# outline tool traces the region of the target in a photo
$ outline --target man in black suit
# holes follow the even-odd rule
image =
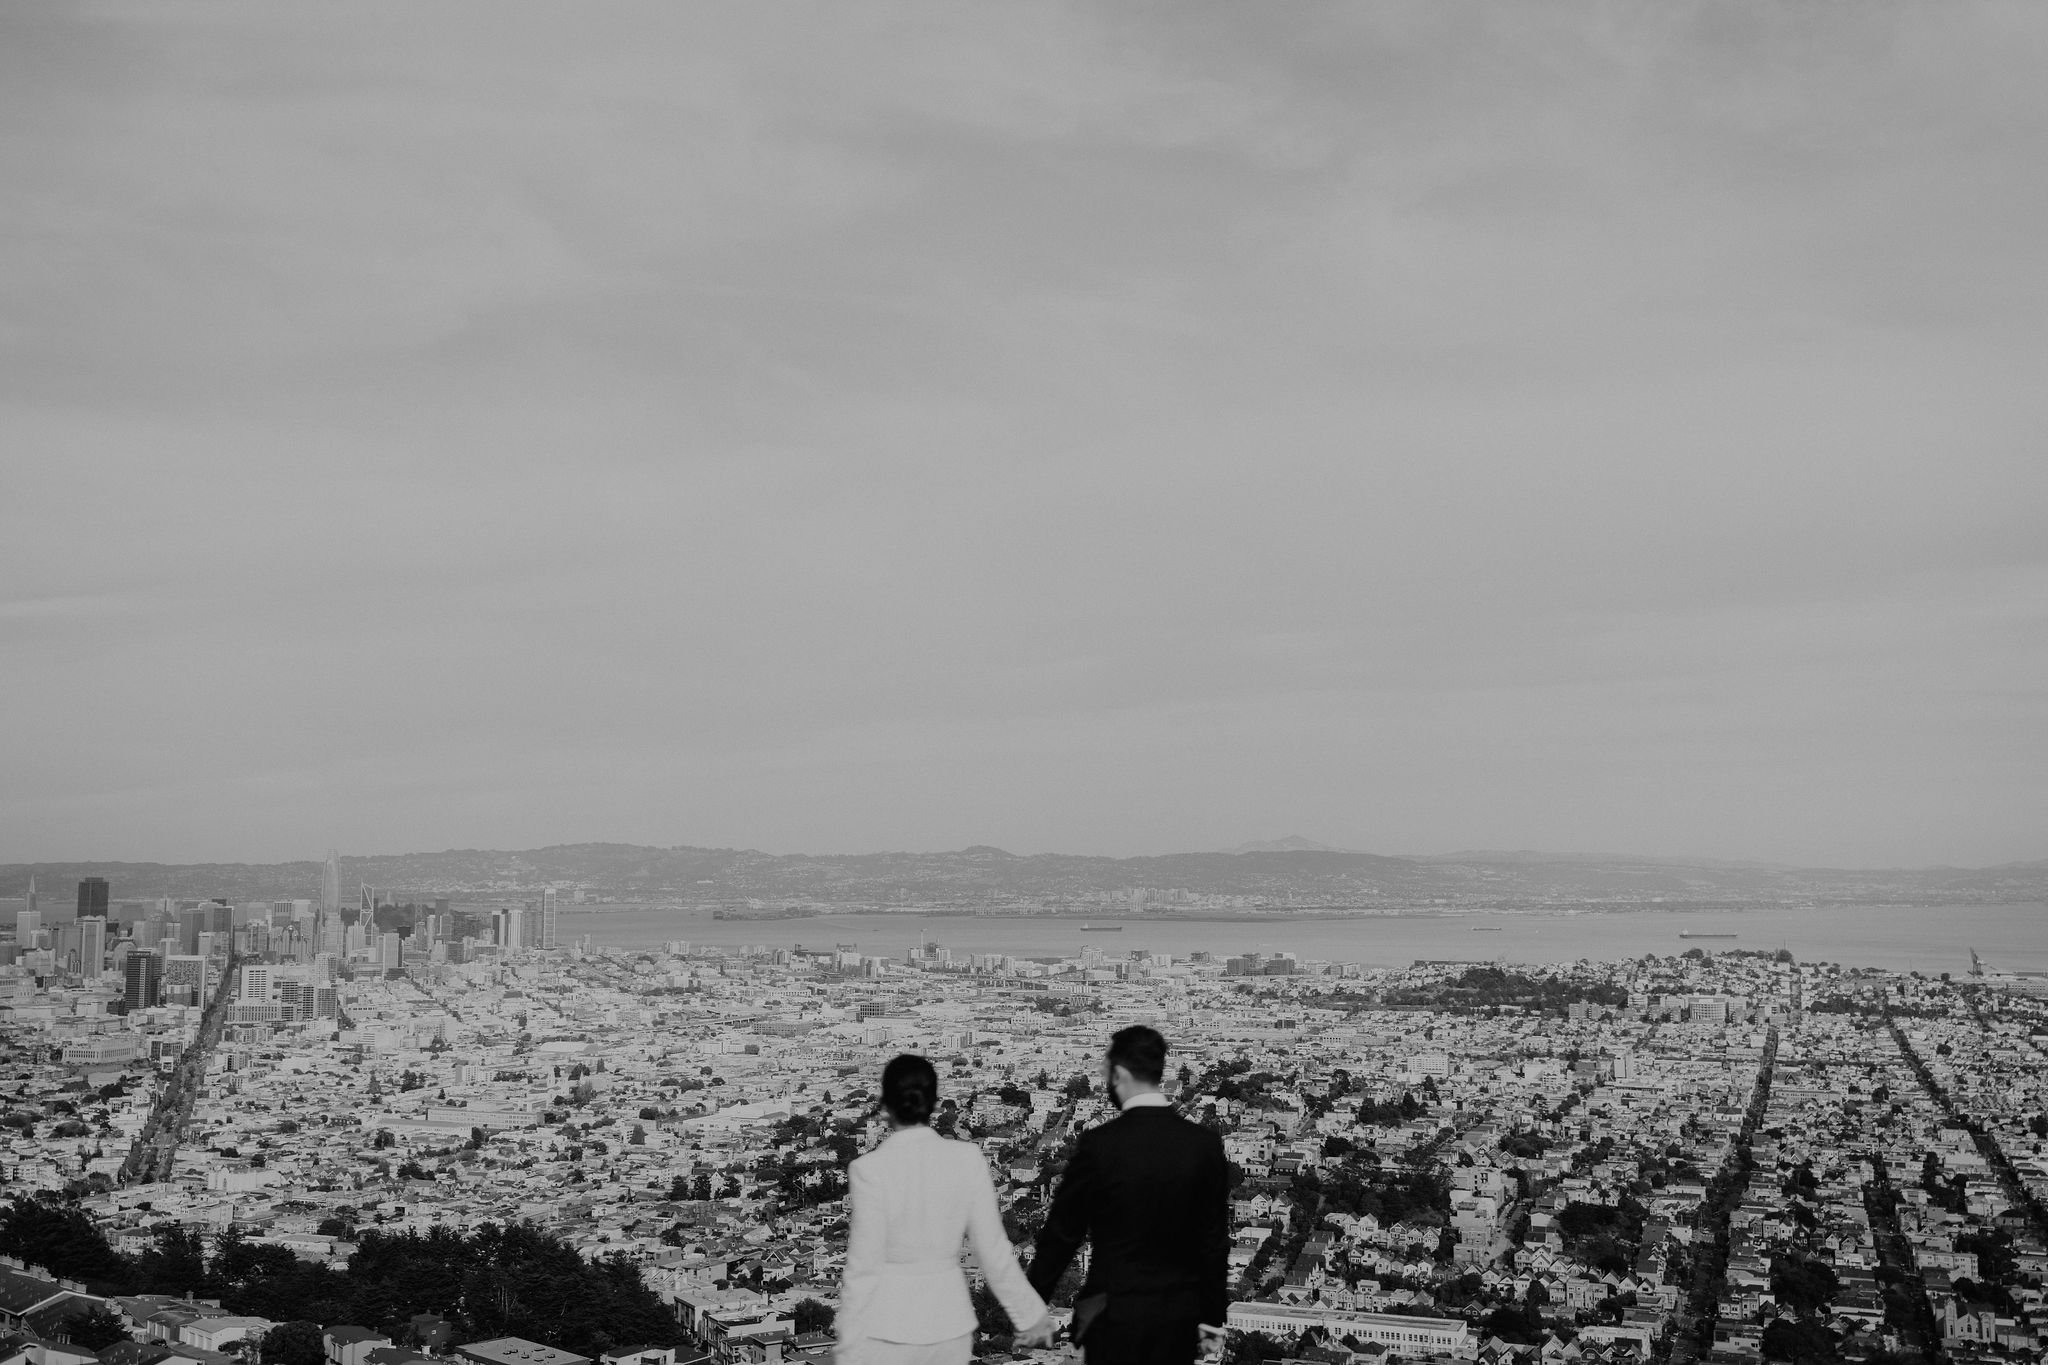
[[[1046,1301],[1084,1240],[1092,1241],[1093,1252],[1076,1303],[1076,1327],[1081,1326],[1095,1295],[1107,1297],[1081,1337],[1089,1365],[1183,1365],[1219,1347],[1227,1305],[1228,1165],[1219,1136],[1179,1116],[1160,1089],[1167,1049],[1163,1037],[1150,1027],[1132,1026],[1113,1035],[1104,1064],[1105,1086],[1120,1116],[1081,1135],[1037,1243],[1028,1279]]]

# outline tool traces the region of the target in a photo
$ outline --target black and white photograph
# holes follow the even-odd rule
[[[2048,1365],[2048,5],[2031,0],[1336,0],[1326,3],[817,0],[0,0],[0,1365]]]

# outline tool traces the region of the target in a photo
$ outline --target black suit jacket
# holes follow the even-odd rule
[[[1220,1326],[1225,1322],[1229,1247],[1228,1166],[1220,1137],[1167,1107],[1125,1109],[1116,1119],[1083,1133],[1063,1177],[1037,1243],[1028,1279],[1049,1303],[1055,1285],[1085,1239],[1094,1245],[1082,1293],[1107,1292],[1114,1308],[1120,1296],[1167,1296],[1193,1306],[1200,1322]]]

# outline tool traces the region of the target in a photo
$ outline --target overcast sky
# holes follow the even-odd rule
[[[1129,6],[148,4],[0,6],[0,858],[268,859],[596,839],[830,852],[967,846],[1126,854],[1220,847],[1290,833],[1383,853],[1545,847],[1881,866],[2048,857],[2048,6],[1931,4]]]

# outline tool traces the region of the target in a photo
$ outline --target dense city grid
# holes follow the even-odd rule
[[[921,948],[905,956],[668,944],[644,952],[549,944],[539,922],[409,914],[401,930],[288,902],[275,907],[173,906],[105,933],[23,923],[4,1013],[7,1101],[0,1281],[11,1363],[393,1365],[457,1353],[479,1365],[790,1360],[825,1356],[844,1247],[846,1164],[881,1137],[874,1077],[896,1051],[927,1053],[945,1077],[941,1130],[984,1149],[1025,1255],[1078,1132],[1111,1118],[1097,1076],[1103,1038],[1129,1021],[1156,1024],[1173,1040],[1168,1090],[1186,1114],[1221,1131],[1234,1166],[1231,1349],[1237,1360],[1568,1362],[2039,1360],[2047,1337],[2048,1011],[2021,980],[1891,974],[1697,947],[1666,957],[1538,968],[1457,961],[1386,970],[1281,957],[1167,956],[1118,943],[1055,962]],[[1009,1324],[976,1280],[983,1355],[1007,1353]]]

